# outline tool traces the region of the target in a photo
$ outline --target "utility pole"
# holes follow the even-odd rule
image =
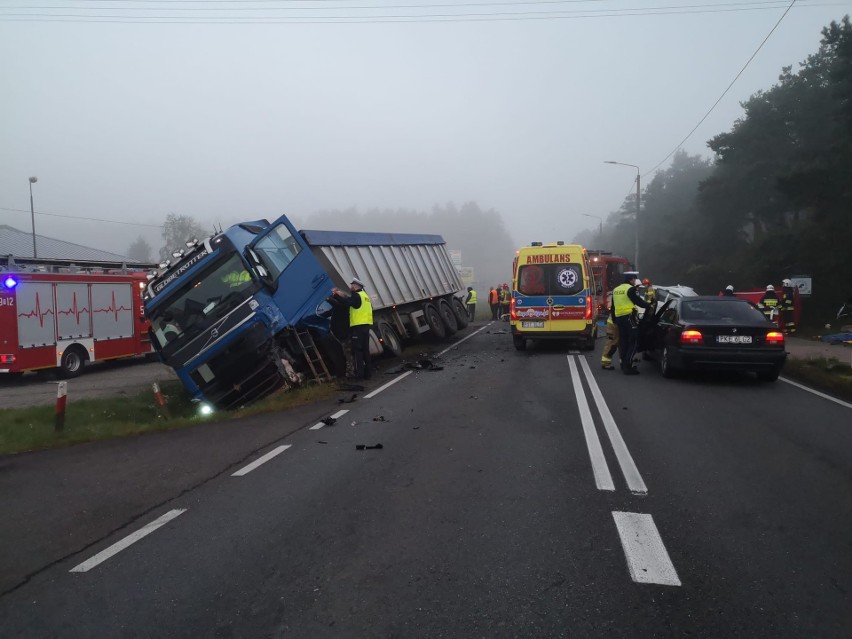
[[[36,236],[34,214],[33,196],[32,189],[32,184],[37,182],[37,177],[29,177],[29,185],[31,208],[32,229],[33,251],[33,257],[37,258],[36,240]]]
[[[613,161],[604,161],[604,163],[632,167],[637,169],[636,186],[636,208],[635,231],[634,262],[633,268],[638,271],[639,267],[638,259],[639,257],[639,222],[640,210],[641,186],[640,171],[637,165]]]

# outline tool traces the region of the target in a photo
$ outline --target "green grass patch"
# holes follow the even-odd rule
[[[332,385],[312,385],[294,390],[277,392],[259,402],[235,411],[221,411],[205,417],[198,416],[198,405],[192,402],[178,381],[161,384],[162,393],[168,397],[168,418],[157,405],[150,391],[113,398],[89,399],[68,402],[63,432],[55,432],[55,410],[54,405],[0,410],[0,454],[29,451],[152,432],[178,429],[210,422],[227,420],[247,416],[280,411],[329,398],[337,391]]]
[[[788,358],[784,367],[783,374],[811,387],[848,401],[852,401],[852,366],[847,362],[842,362],[834,358],[814,357],[812,358]]]

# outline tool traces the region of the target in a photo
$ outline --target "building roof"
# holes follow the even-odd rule
[[[36,242],[37,256],[39,260],[76,260],[86,262],[125,262],[129,265],[140,263],[136,260],[132,260],[122,255],[36,234]],[[10,256],[16,259],[33,259],[33,237],[31,233],[22,231],[7,225],[0,225],[0,257],[4,258]]]

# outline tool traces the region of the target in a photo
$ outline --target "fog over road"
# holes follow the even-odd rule
[[[291,412],[55,451],[0,458],[0,486],[7,512],[0,529],[0,636],[245,637],[480,637],[545,636],[612,637],[842,637],[852,635],[852,554],[848,543],[852,520],[852,409],[781,381],[767,385],[747,376],[697,375],[665,381],[653,363],[643,363],[637,378],[600,370],[599,353],[580,353],[552,344],[515,352],[504,324],[475,324],[433,362],[443,370],[386,371],[352,402],[302,407]],[[318,420],[336,414],[331,427]]]

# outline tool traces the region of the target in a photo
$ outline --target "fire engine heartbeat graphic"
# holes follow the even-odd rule
[[[111,299],[111,303],[109,307],[100,309],[94,309],[93,312],[96,313],[112,313],[114,316],[114,321],[118,323],[118,316],[119,312],[124,311],[129,311],[132,309],[122,306],[116,307],[115,293],[113,290]]]
[[[49,309],[42,311],[40,305],[40,301],[39,297],[38,292],[36,292],[35,303],[35,307],[32,312],[19,314],[18,316],[28,318],[38,317],[41,328],[44,326],[44,317],[50,314],[53,314],[53,310]]]
[[[56,315],[65,315],[67,316],[74,315],[76,319],[76,324],[80,325],[80,316],[88,313],[88,309],[84,306],[84,307],[78,309],[76,291],[74,293],[73,291],[72,306],[69,310],[58,310]]]

